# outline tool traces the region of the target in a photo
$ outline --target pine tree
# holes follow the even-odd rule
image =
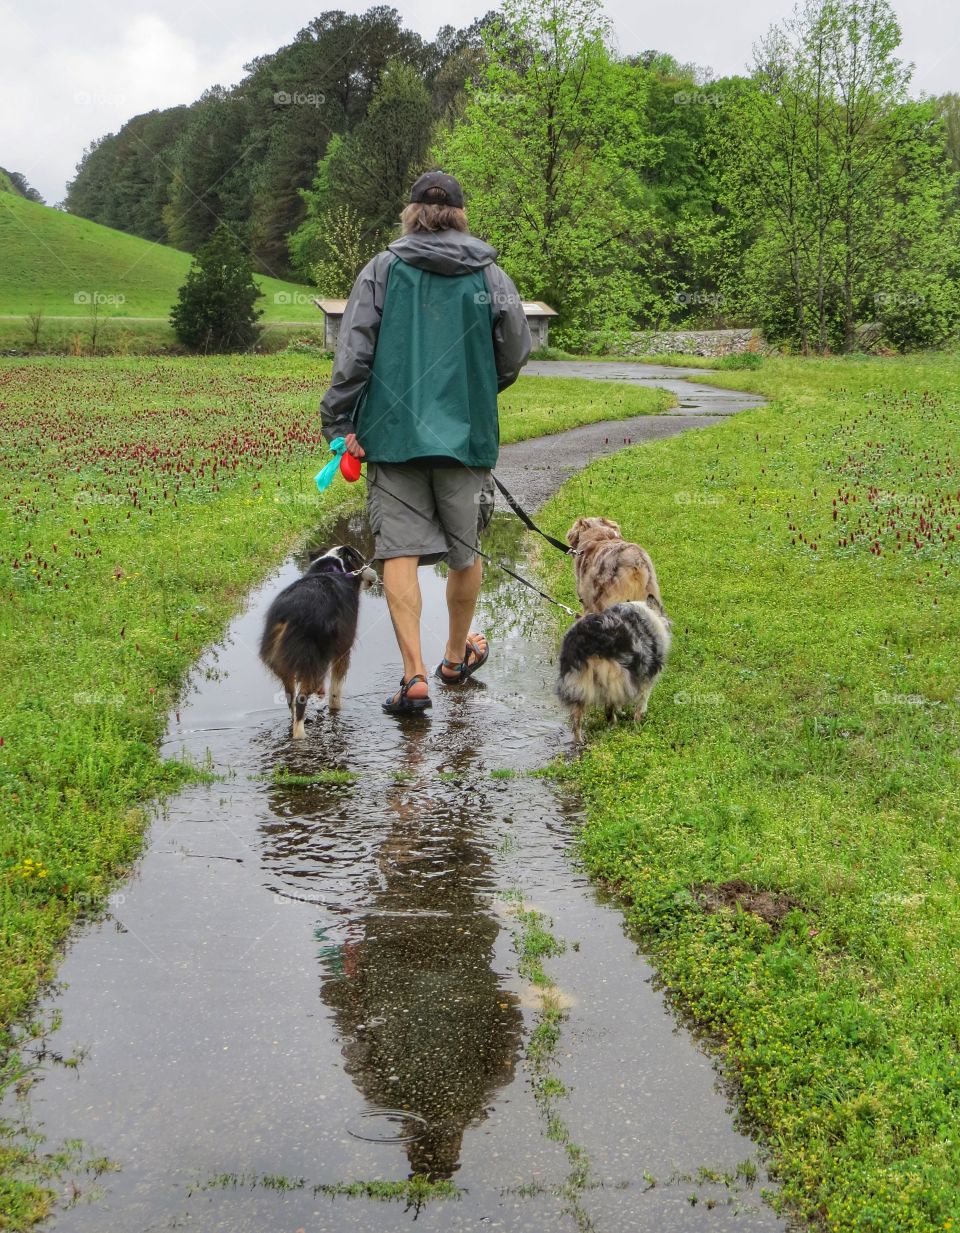
[[[221,224],[197,254],[184,284],[180,289],[177,303],[172,310],[170,319],[179,340],[191,349],[212,352],[248,350],[258,340],[260,329],[255,323],[262,311],[255,308],[255,301],[264,294],[253,278],[251,262],[246,252],[228,228]]]

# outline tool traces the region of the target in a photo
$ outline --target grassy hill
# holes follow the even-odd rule
[[[0,316],[25,314],[39,308],[48,316],[87,317],[91,298],[98,295],[101,317],[152,318],[166,320],[191,263],[190,255],[24,199],[10,190],[9,179],[6,190],[0,182]],[[322,323],[321,313],[309,302],[317,290],[272,278],[258,277],[265,297],[258,302],[265,322],[304,321]]]

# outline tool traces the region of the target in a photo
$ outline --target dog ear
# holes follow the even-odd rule
[[[601,526],[609,527],[622,537],[621,526],[616,522],[606,517],[602,517],[597,520]]]
[[[567,532],[566,537],[567,542],[571,547],[576,548],[578,544],[582,530],[586,520],[582,517],[577,519]]]
[[[656,596],[651,593],[648,593],[645,599],[646,604],[662,617],[666,616],[665,610],[661,602]]]

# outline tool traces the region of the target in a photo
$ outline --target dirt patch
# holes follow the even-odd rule
[[[693,888],[694,896],[705,912],[716,912],[724,908],[739,908],[756,916],[773,926],[779,925],[790,911],[797,909],[807,910],[801,902],[789,895],[771,890],[757,890],[741,879],[733,879],[720,884],[705,883]]]

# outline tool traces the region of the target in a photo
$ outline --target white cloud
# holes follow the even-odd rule
[[[242,76],[242,64],[259,50],[236,41],[224,43],[213,56],[158,15],[146,12],[118,21],[106,29],[88,30],[84,37],[50,39],[50,31],[0,10],[0,21],[6,30],[5,71],[0,86],[0,165],[21,172],[52,203],[60,198],[84,147],[93,139],[118,129],[134,114],[195,100],[204,89],[215,83],[231,84]]]

